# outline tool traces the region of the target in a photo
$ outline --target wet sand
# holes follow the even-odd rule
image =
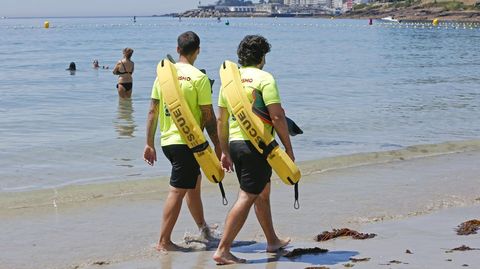
[[[300,183],[300,210],[293,209],[293,189],[274,179],[272,185],[272,209],[275,226],[279,235],[291,237],[292,241],[289,250],[302,247],[318,247],[330,249],[328,253],[316,255],[305,255],[295,259],[289,259],[265,252],[265,239],[252,211],[237,239],[237,245],[244,245],[233,249],[235,255],[248,259],[249,263],[244,265],[225,266],[224,268],[302,268],[310,266],[326,266],[330,268],[344,268],[344,264],[351,263],[356,268],[455,268],[467,263],[471,268],[480,263],[480,250],[446,253],[446,250],[464,245],[480,249],[480,235],[458,236],[453,229],[463,221],[480,218],[480,150],[418,158],[391,160],[380,163],[320,171],[310,170]],[[44,203],[39,206],[25,206],[13,207],[11,202],[0,210],[0,245],[0,268],[212,268],[216,266],[211,259],[215,245],[192,244],[197,251],[161,254],[153,249],[158,233],[166,187],[164,180],[154,180],[146,189],[155,187],[156,191],[132,193],[123,185],[117,195],[105,195],[83,200],[71,199],[60,189],[56,206],[52,203]],[[236,196],[236,181],[231,174],[224,181],[230,205],[226,207],[221,205],[221,197],[216,186],[206,182],[203,195],[205,212],[208,222],[220,224],[219,231],[223,228],[224,218]],[[326,230],[344,227],[367,233],[377,233],[377,237],[365,240],[339,239],[319,243],[313,240],[314,236]],[[185,234],[195,234],[194,223],[184,206],[173,235],[173,241],[182,242]],[[360,258],[372,258],[367,262],[349,263],[351,257]],[[311,169],[312,164],[305,164],[305,170]],[[404,253],[408,248],[413,254]],[[394,259],[401,264],[391,263]]]

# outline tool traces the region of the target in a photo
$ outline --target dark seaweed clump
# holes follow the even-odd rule
[[[315,248],[297,248],[283,255],[285,257],[290,258],[306,254],[315,254],[324,253],[328,252],[328,249],[324,249],[317,247],[313,247]]]
[[[457,231],[457,235],[465,235],[476,234],[478,229],[480,228],[480,220],[473,219],[462,223],[458,226]]]
[[[377,235],[373,233],[370,234],[366,233],[360,233],[356,231],[347,228],[343,228],[341,229],[333,229],[333,231],[332,232],[326,231],[316,236],[316,241],[326,241],[337,237],[346,236],[350,236],[354,239],[358,239],[361,240],[366,239],[373,238]]]

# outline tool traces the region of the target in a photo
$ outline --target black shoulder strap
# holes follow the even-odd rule
[[[122,60],[121,63],[124,69],[124,72],[122,73],[128,73],[124,64]]]

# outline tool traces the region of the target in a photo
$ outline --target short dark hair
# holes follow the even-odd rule
[[[191,31],[186,31],[188,32],[183,33],[178,37],[177,41],[181,56],[182,55],[190,55],[196,51],[199,48],[200,44],[200,40],[199,36],[195,33]]]
[[[246,35],[240,43],[237,50],[238,59],[238,63],[243,66],[247,66],[258,65],[262,60],[263,56],[270,52],[271,46],[268,42],[267,39],[262,36],[258,35]]]

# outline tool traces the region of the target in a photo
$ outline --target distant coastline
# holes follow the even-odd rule
[[[466,5],[460,2],[454,1],[449,1],[428,3],[424,3],[420,1],[398,1],[400,2],[388,3],[377,3],[356,5],[354,9],[347,13],[340,15],[340,17],[360,19],[369,19],[367,18],[377,19],[389,16],[394,16],[396,20],[405,21],[431,21],[435,19],[443,21],[480,22],[480,5]]]
[[[320,18],[329,17],[359,19],[378,19],[391,16],[401,21],[431,21],[435,19],[442,21],[473,22],[480,22],[480,2],[475,5],[469,5],[456,1],[442,1],[426,2],[419,0],[407,0],[401,1],[382,3],[376,2],[365,4],[358,4],[353,6],[352,10],[339,14],[334,15],[326,13],[299,12],[277,13],[245,12],[227,12],[215,10],[193,9],[178,13],[165,14],[164,16],[205,18],[214,17],[292,17],[303,18],[307,17]]]

